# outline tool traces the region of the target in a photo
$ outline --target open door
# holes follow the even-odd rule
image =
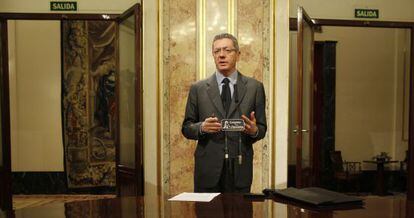
[[[294,135],[293,140],[296,146],[296,187],[300,188],[305,187],[312,186],[314,178],[313,179],[312,158],[313,124],[313,60],[314,38],[314,24],[303,8],[299,6],[297,21],[298,28],[297,39],[297,62],[297,72],[294,76],[293,80],[295,84],[296,89],[294,90],[296,98],[294,101],[295,106],[294,109],[294,126],[292,131]]]
[[[142,74],[142,9],[140,4],[136,4],[121,15],[118,20],[119,26],[118,30],[119,36],[119,57],[118,68],[119,72],[117,80],[118,111],[117,166],[117,190],[118,196],[134,196],[143,195],[143,180],[143,130],[142,126],[143,122],[143,108],[142,103],[143,97]]]
[[[9,90],[8,67],[7,26],[7,20],[0,20],[0,88],[0,209],[5,210],[10,210],[12,209],[11,170],[10,134],[10,124],[9,101]]]

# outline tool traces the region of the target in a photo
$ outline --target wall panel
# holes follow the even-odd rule
[[[253,77],[263,82],[268,96],[270,83],[269,77],[270,31],[270,4],[268,0],[256,1],[251,0],[227,1],[201,1],[195,2],[187,0],[165,0],[163,4],[163,24],[162,29],[163,39],[162,60],[163,73],[162,118],[163,180],[164,192],[172,194],[193,190],[194,153],[196,142],[185,139],[181,133],[181,125],[183,120],[189,88],[196,80],[208,77],[214,72],[215,68],[211,50],[211,45],[214,35],[224,32],[232,32],[239,40],[241,52],[241,57],[238,68],[244,75]],[[254,161],[254,178],[252,191],[259,192],[268,185],[269,177],[269,152],[267,144],[269,139],[268,134],[265,139],[254,145],[255,154]]]

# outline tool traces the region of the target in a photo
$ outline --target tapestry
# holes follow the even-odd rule
[[[115,91],[115,81],[117,54],[117,26],[115,22],[109,21],[62,21],[62,28],[62,97],[63,129],[65,164],[68,188],[75,188],[105,186],[115,186],[116,175],[115,168],[115,143],[116,123],[115,114],[116,110]]]

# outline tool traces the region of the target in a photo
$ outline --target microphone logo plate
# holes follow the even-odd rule
[[[222,131],[244,131],[245,127],[244,129],[245,124],[243,119],[222,119],[221,122],[222,127]]]

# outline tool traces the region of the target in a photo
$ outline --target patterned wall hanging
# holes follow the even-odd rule
[[[115,186],[115,143],[114,145],[116,123],[115,116],[116,107],[115,102],[115,81],[117,54],[117,26],[115,22],[105,21],[62,21],[62,27],[63,61],[62,78],[62,99],[63,127],[65,154],[65,168],[69,188],[75,188],[105,186]]]

